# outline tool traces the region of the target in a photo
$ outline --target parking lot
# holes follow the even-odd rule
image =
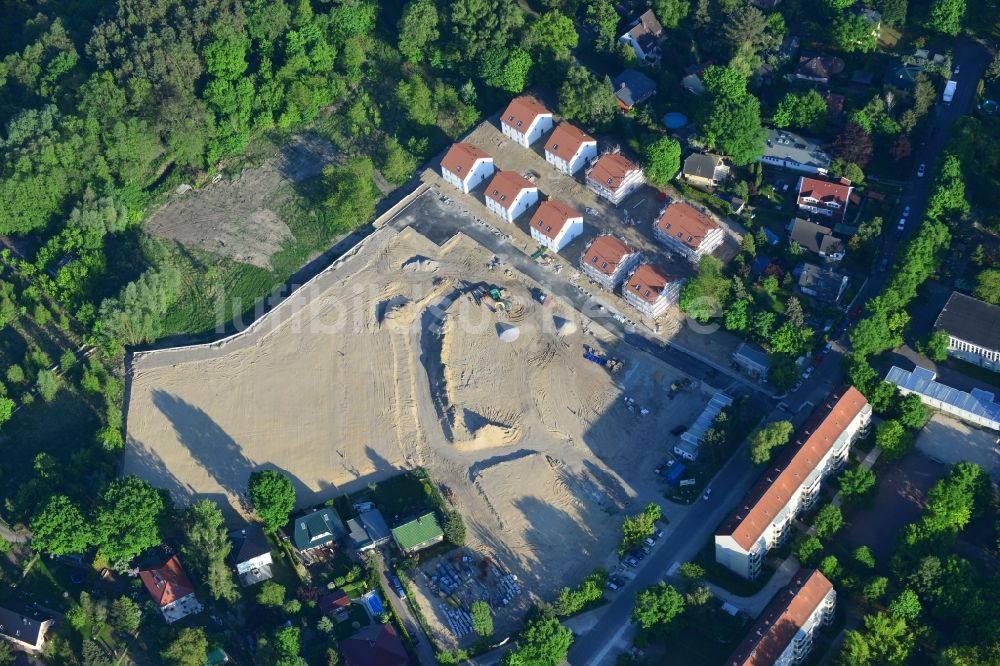
[[[940,462],[950,465],[963,461],[973,462],[981,466],[995,482],[1000,482],[1000,456],[997,445],[998,433],[975,428],[942,413],[936,413],[919,434],[916,440],[916,447],[927,456]]]

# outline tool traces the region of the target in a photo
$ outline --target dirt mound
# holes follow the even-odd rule
[[[407,261],[401,266],[402,270],[410,272],[435,272],[440,266],[439,262],[433,260],[423,256],[417,255]]]
[[[577,326],[574,321],[558,316],[553,316],[553,321],[556,333],[560,337],[566,337],[577,332]]]
[[[497,333],[500,340],[507,343],[512,343],[517,341],[520,336],[520,329],[516,326],[499,322],[496,326]]]

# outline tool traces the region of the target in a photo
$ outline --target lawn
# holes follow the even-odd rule
[[[352,603],[348,608],[348,618],[341,622],[336,624],[334,628],[334,634],[338,640],[342,640],[354,634],[361,628],[369,625],[371,621],[366,611],[358,603]]]
[[[440,503],[439,497],[429,478],[422,472],[406,472],[377,484],[371,491],[372,499],[390,525],[401,519],[433,508]]]
[[[689,615],[692,611],[688,609],[682,619],[677,620],[662,642],[649,648],[645,660],[641,663],[661,666],[714,666],[725,663],[727,658],[739,644],[745,633],[745,622],[739,617],[730,616],[715,605],[714,599],[696,617]]]

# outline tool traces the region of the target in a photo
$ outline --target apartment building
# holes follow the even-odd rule
[[[693,264],[697,264],[702,256],[709,255],[724,242],[724,231],[710,216],[685,202],[675,200],[662,209],[653,226],[654,237],[671,251],[684,257]]]
[[[586,182],[587,187],[613,204],[618,205],[629,195],[645,183],[644,173],[640,167],[618,153],[606,153],[598,158],[594,164],[588,169]]]
[[[830,581],[820,572],[812,569],[800,569],[787,586],[781,589],[759,617],[747,636],[726,662],[726,666],[791,666],[803,663],[812,651],[814,636],[817,630],[833,621],[836,605],[836,593]]]
[[[791,522],[796,516],[814,506],[823,479],[842,467],[854,442],[868,433],[872,410],[864,396],[853,386],[833,392],[813,413],[736,509],[715,534],[715,560],[744,578],[755,578],[760,572],[767,552],[783,542]]]
[[[948,355],[995,372],[1000,372],[1000,307],[989,304],[985,302],[954,291],[935,322],[935,330],[944,330],[949,336]]]

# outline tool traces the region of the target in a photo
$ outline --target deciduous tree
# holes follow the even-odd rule
[[[749,454],[752,463],[756,465],[762,465],[771,459],[774,449],[787,444],[793,431],[793,424],[785,419],[768,423],[750,435],[748,439]]]
[[[178,637],[160,654],[165,666],[198,666],[207,662],[208,654],[208,641],[204,631],[201,627],[181,629]]]
[[[134,476],[126,476],[111,482],[102,494],[98,506],[94,528],[96,542],[111,562],[127,562],[144,551],[161,543],[160,524],[165,507],[161,492]]]
[[[202,500],[189,506],[184,510],[181,521],[184,537],[181,548],[185,563],[196,573],[203,577],[213,598],[233,601],[239,596],[232,573],[226,561],[232,546],[224,526],[223,516],[216,504],[210,500]]]
[[[643,165],[647,180],[657,187],[662,188],[680,171],[680,161],[681,151],[680,144],[675,140],[669,137],[663,137],[646,145],[643,150]]]
[[[40,513],[31,521],[32,545],[34,549],[54,555],[77,554],[84,554],[94,539],[90,525],[76,505],[64,495],[52,496]]]
[[[429,48],[439,37],[439,17],[435,3],[431,0],[411,0],[404,9],[398,25],[398,32],[399,36],[398,45],[400,51],[406,59],[414,63],[421,62],[425,57]]]
[[[291,482],[285,475],[273,470],[260,470],[251,474],[248,485],[248,492],[255,511],[268,531],[274,531],[288,522],[288,518],[295,505],[295,492]]]
[[[613,118],[617,108],[617,103],[610,81],[606,78],[602,81],[597,79],[591,71],[585,67],[575,64],[570,66],[564,82],[559,91],[559,112],[568,119],[575,120],[594,127],[603,127]]]
[[[657,625],[667,624],[684,610],[684,597],[673,587],[662,582],[641,590],[636,597],[636,604],[631,618],[645,630]]]

